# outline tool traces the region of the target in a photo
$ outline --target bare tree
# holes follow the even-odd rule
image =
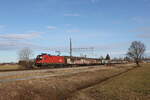
[[[140,60],[141,61],[143,56],[146,49],[145,45],[139,41],[133,41],[131,44],[130,48],[128,49],[127,56],[133,59],[136,64],[137,64],[138,67],[139,65]]]
[[[18,54],[19,56],[19,63],[18,61],[19,65],[20,65],[26,68],[33,68],[34,61],[33,61],[29,58],[33,55],[33,51],[29,48],[24,48],[20,50]]]
[[[29,48],[24,48],[20,50],[19,53],[19,60],[28,61],[29,61],[30,57],[33,55],[33,51]]]

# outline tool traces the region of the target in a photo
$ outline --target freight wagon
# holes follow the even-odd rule
[[[99,59],[89,58],[77,57],[63,56],[57,56],[46,54],[40,54],[42,55],[38,55],[36,58],[35,65],[40,67],[41,66],[57,66],[61,67],[64,66],[68,66],[73,65],[71,66],[81,65],[79,66],[86,65],[94,65],[101,64],[101,60]]]

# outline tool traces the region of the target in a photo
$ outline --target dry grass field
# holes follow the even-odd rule
[[[3,70],[13,70],[18,69],[22,69],[24,68],[19,65],[15,64],[16,65],[7,64],[5,65],[0,65],[0,71]]]
[[[67,99],[70,100],[150,100],[150,64],[143,64],[142,67],[134,69],[134,70],[128,72],[114,78],[113,78],[101,83],[94,86],[92,86],[77,92],[71,95],[73,96]]]
[[[133,100],[133,98],[137,99],[137,100],[141,99],[142,100],[148,100],[149,96],[149,92],[150,88],[148,84],[150,83],[150,69],[149,65],[143,65],[143,67],[138,68],[134,68],[134,65],[119,65],[117,66],[112,66],[114,67],[106,66],[98,66],[84,67],[70,68],[52,69],[39,71],[26,71],[9,73],[6,72],[0,73],[0,100],[55,100],[101,100],[99,99],[106,100],[129,100],[127,99]],[[24,79],[22,80],[17,80],[19,79]]]

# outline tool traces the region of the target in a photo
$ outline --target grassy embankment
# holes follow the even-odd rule
[[[88,87],[90,88],[82,89],[82,90],[77,92],[71,95],[73,96],[67,99],[70,100],[150,100],[150,64],[143,64],[142,67],[140,67],[128,72],[116,77],[101,83],[94,86]]]

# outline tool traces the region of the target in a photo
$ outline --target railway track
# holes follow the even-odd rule
[[[70,66],[56,67],[53,66],[49,67],[38,67],[34,68],[22,69],[12,69],[0,70],[0,72],[5,72],[18,71],[25,71],[36,70],[40,70],[53,69],[65,68],[69,68],[82,67],[95,66],[100,65],[101,66],[105,64],[95,64],[93,65],[86,65],[82,66],[84,65],[80,65],[76,66],[78,65],[72,66],[70,64]],[[114,63],[116,64],[112,64],[114,65],[118,65],[121,63]],[[126,65],[125,63],[124,65]],[[132,63],[132,65],[133,65],[133,64]]]
[[[24,71],[37,70],[44,70],[48,69],[46,70],[51,69],[58,69],[65,68],[69,68],[82,67],[94,66],[98,66],[96,65],[88,65],[82,66],[84,65],[80,66],[76,66],[78,65],[74,66],[70,66],[56,67],[52,67],[54,66],[48,67],[38,67],[34,68],[22,69],[12,69],[0,70],[0,72],[5,72],[18,71]],[[103,65],[102,63],[101,65]]]

